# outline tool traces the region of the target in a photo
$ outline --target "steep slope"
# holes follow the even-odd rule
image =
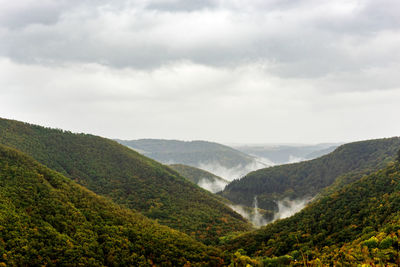
[[[273,257],[287,254],[294,260],[305,263],[311,259],[314,263],[321,262],[325,264],[337,263],[341,266],[355,266],[362,263],[375,264],[382,266],[394,266],[400,262],[399,252],[400,224],[400,163],[396,162],[377,172],[364,177],[332,194],[312,203],[302,211],[287,219],[281,220],[266,226],[261,229],[238,237],[227,242],[225,248],[234,251],[243,247],[251,256],[264,256]]]
[[[61,173],[98,194],[109,197],[117,203],[123,204],[132,209],[138,210],[148,217],[156,219],[161,223],[182,231],[207,243],[217,241],[219,235],[224,235],[232,231],[239,231],[248,229],[249,225],[241,216],[234,212],[212,194],[194,185],[171,169],[111,140],[86,134],[75,134],[9,120],[0,119],[0,143],[13,147],[31,156],[48,167]]]
[[[357,174],[361,173],[366,174],[379,169],[383,167],[388,161],[392,160],[400,146],[400,138],[395,137],[393,138],[381,139],[358,142],[342,145],[333,152],[322,157],[309,161],[292,164],[277,166],[256,171],[249,174],[240,180],[236,180],[229,184],[222,193],[223,196],[235,203],[251,206],[254,198],[257,195],[259,207],[268,210],[278,210],[276,202],[285,198],[298,199],[315,196],[324,188],[332,184],[339,177],[350,172]],[[345,184],[361,176],[353,175],[353,179],[347,179],[343,180]]]
[[[119,206],[106,199],[95,194],[58,173],[45,167],[32,159],[17,151],[0,145],[0,256],[0,266],[105,266],[153,266],[153,264],[167,266],[181,266],[189,261],[195,264],[222,264],[222,259],[218,256],[219,250],[209,248],[186,235],[177,231],[158,224],[137,213]]]
[[[144,139],[138,140],[115,140],[120,143],[134,149],[143,154],[149,157],[166,164],[182,164],[200,168],[228,180],[232,180],[241,177],[249,172],[267,166],[259,162],[253,157],[227,146],[216,143],[204,141],[192,141],[188,142],[175,140]]]
[[[192,182],[196,184],[205,189],[214,193],[222,190],[229,182],[226,180],[209,172],[193,167],[181,164],[171,164],[170,167],[175,170],[184,177],[189,179]]]

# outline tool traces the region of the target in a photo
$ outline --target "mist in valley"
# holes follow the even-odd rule
[[[248,207],[241,205],[229,205],[230,208],[241,215],[253,224],[253,226],[258,227],[264,226],[277,220],[287,218],[295,214],[305,208],[308,203],[313,199],[311,198],[303,198],[292,200],[286,198],[281,200],[275,201],[278,206],[278,211],[274,215],[273,219],[269,220],[265,218],[263,210],[258,207],[258,203],[257,196],[254,197],[253,207]]]
[[[273,221],[280,219],[283,219],[291,216],[302,210],[312,199],[310,198],[303,198],[301,199],[297,199],[293,200],[287,199],[280,200],[276,202],[278,206],[278,211],[279,212],[275,213]]]
[[[202,187],[204,189],[209,191],[213,193],[216,193],[223,190],[228,183],[220,180],[216,180],[212,181],[212,182],[207,179],[203,178],[198,182],[198,186]]]
[[[270,222],[261,215],[258,209],[247,207],[240,205],[229,205],[230,208],[241,215],[243,217],[253,224],[253,226],[258,227],[264,226]]]
[[[245,144],[239,145],[235,145],[234,148],[242,152],[252,156],[258,159],[258,160],[266,163],[270,166],[294,163],[302,161],[309,160],[325,155],[335,150],[341,143],[322,143],[320,144],[281,144],[249,145]]]
[[[230,168],[222,165],[216,162],[214,163],[199,163],[197,167],[201,169],[205,170],[223,178],[229,181],[234,181],[232,180],[238,179],[253,171],[272,166],[261,161],[257,161],[255,160],[249,164],[242,166],[244,165],[238,165],[234,167]]]

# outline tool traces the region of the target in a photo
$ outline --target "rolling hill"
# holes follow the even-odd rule
[[[188,179],[192,182],[209,191],[215,193],[220,191],[230,182],[209,172],[193,167],[181,164],[173,164],[169,165],[172,169],[176,170],[179,174]]]
[[[363,141],[346,144],[339,147],[333,152],[322,157],[313,160],[297,163],[277,166],[263,169],[250,173],[240,180],[236,180],[227,185],[221,195],[235,203],[250,206],[252,205],[255,196],[257,196],[259,207],[268,210],[278,211],[278,206],[277,201],[287,199],[302,199],[314,197],[324,188],[331,185],[339,178],[346,175],[346,179],[341,179],[341,186],[351,182],[360,177],[360,174],[367,174],[377,170],[385,166],[394,156],[400,147],[400,137]]]
[[[363,264],[369,264],[366,266],[398,266],[400,259],[399,249],[400,227],[400,168],[399,157],[395,163],[389,163],[387,167],[367,176],[360,177],[354,182],[343,187],[337,191],[314,202],[300,212],[289,218],[277,221],[260,229],[237,237],[227,241],[224,248],[233,251],[244,249],[248,255],[262,258],[265,262],[285,259],[295,265],[314,266],[330,265],[341,266],[355,266]]]
[[[224,204],[218,197],[194,185],[181,176],[175,171],[128,148],[108,139],[86,134],[76,134],[60,130],[47,128],[11,120],[0,119],[0,143],[17,149],[29,155],[44,165],[65,175],[99,195],[105,196],[117,203],[141,212],[147,217],[158,220],[159,223],[184,232],[206,243],[216,242],[220,236],[231,232],[247,230],[251,227],[247,221]]]
[[[181,266],[185,264],[200,265],[219,265],[223,264],[221,253],[218,249],[207,247],[201,243],[180,232],[158,224],[138,213],[117,205],[106,199],[97,195],[60,174],[40,164],[29,157],[13,149],[0,145],[0,266],[152,266],[156,265],[169,266]]]
[[[202,169],[208,171],[229,181],[241,177],[251,171],[268,166],[259,161],[254,157],[227,146],[216,143],[204,141],[187,141],[152,139],[141,139],[139,140],[116,140],[116,141],[160,162],[167,164],[182,164]]]

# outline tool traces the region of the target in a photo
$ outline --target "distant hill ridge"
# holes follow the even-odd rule
[[[194,185],[181,176],[175,171],[128,148],[108,139],[86,134],[76,134],[60,130],[52,129],[11,120],[0,119],[0,143],[17,149],[31,156],[46,166],[59,172],[98,194],[109,197],[115,202],[141,212],[146,216],[153,219],[157,219],[160,223],[184,232],[206,243],[218,241],[218,237],[231,232],[247,230],[250,226],[247,221],[228,207],[216,196]]]

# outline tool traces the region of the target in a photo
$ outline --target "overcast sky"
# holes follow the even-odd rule
[[[337,1],[311,0],[151,0],[114,1],[92,0],[0,0],[0,117],[20,120],[37,124],[120,139],[161,138],[191,140],[198,139],[229,143],[270,143],[279,142],[310,143],[351,141],[400,135],[400,0]]]

